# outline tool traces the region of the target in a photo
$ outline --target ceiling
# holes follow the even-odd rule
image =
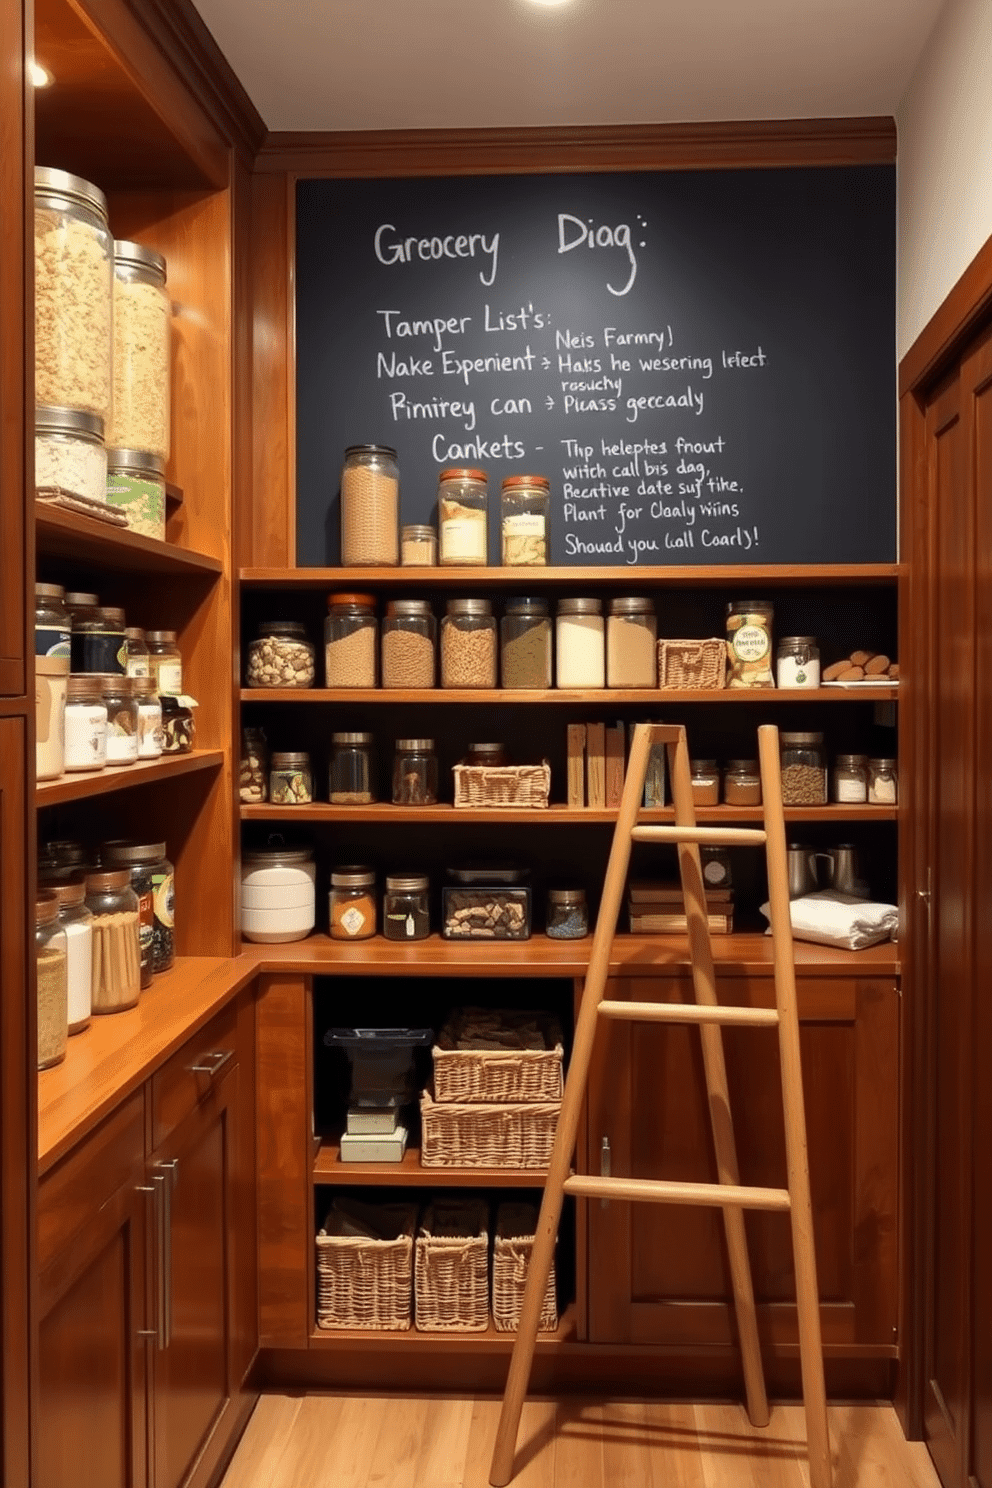
[[[572,0],[560,5],[537,4],[532,0],[194,0],[201,15],[271,131],[529,127],[888,115],[895,112],[944,0]]]

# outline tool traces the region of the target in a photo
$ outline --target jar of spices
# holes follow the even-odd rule
[[[60,585],[35,583],[35,620],[36,776],[38,780],[56,779],[64,772],[65,713],[70,661],[70,616],[65,604],[65,591]]]
[[[163,752],[162,707],[154,679],[149,676],[138,676],[131,679],[133,692],[137,703],[139,735],[138,759],[159,758]]]
[[[387,940],[401,941],[422,940],[428,937],[430,929],[429,894],[429,878],[425,875],[390,875],[386,877],[383,905],[383,935]]]
[[[275,752],[271,753],[269,779],[269,798],[272,806],[291,806],[309,804],[313,802],[313,779],[309,754],[305,752]]]
[[[66,933],[59,921],[59,901],[54,892],[41,890],[36,901],[35,912],[35,936],[37,991],[37,1069],[42,1070],[60,1063],[65,1057],[68,1028],[68,994],[67,941]]]
[[[396,599],[388,602],[382,625],[382,687],[390,689],[430,689],[436,685],[436,622],[428,601],[413,599]]]
[[[329,802],[340,805],[363,805],[372,803],[376,800],[373,782],[372,745],[373,737],[370,732],[334,732],[331,739],[332,747],[329,774]]]
[[[382,445],[366,444],[346,448],[341,480],[341,561],[343,566],[393,566],[399,563],[399,472],[396,449]]]
[[[66,495],[103,504],[107,498],[107,457],[102,420],[98,416],[76,409],[38,406],[35,413],[35,488],[38,495]]]
[[[128,627],[125,631],[125,637],[127,644],[127,675],[131,677],[150,677],[150,667],[149,652],[144,629],[137,627]]]
[[[112,243],[105,195],[90,182],[61,170],[36,166],[34,184],[35,400],[40,406],[77,408],[100,417],[105,426],[112,412]]]
[[[560,688],[602,689],[605,685],[605,627],[601,601],[597,598],[566,598],[559,600],[557,608],[556,637],[557,646],[556,685]]]
[[[440,565],[463,565],[486,566],[488,559],[488,499],[487,476],[483,470],[471,468],[448,468],[440,472],[437,499],[438,509],[439,557]]]
[[[253,804],[263,804],[268,798],[269,755],[265,733],[262,729],[245,726],[242,731],[242,743],[239,778],[239,797],[242,802]]]
[[[65,771],[101,770],[107,765],[108,712],[102,694],[102,681],[100,677],[90,674],[69,675],[65,719]]]
[[[820,684],[820,654],[814,637],[810,636],[785,637],[778,643],[776,655],[776,683],[779,688],[790,689],[805,689],[818,688]]]
[[[426,738],[405,738],[396,740],[392,776],[392,804],[418,806],[436,804],[438,797],[438,763],[435,751],[435,740]]]
[[[126,869],[100,870],[88,876],[86,883],[86,906],[92,913],[93,945],[92,1010],[94,1014],[112,1014],[135,1006],[140,996],[141,982],[138,900],[130,884],[130,872]]]
[[[315,890],[316,872],[312,849],[305,847],[293,847],[272,838],[266,848],[247,851],[242,856],[241,881],[241,931],[246,940],[261,943],[283,943],[305,939],[315,926]]]
[[[72,644],[72,671],[82,673],[127,675],[127,646],[125,612],[120,608],[107,606],[78,611],[73,621]]]
[[[867,801],[868,762],[866,756],[855,754],[840,754],[835,758],[832,777],[833,789],[833,800],[838,803],[849,804],[863,803]]]
[[[338,593],[327,597],[328,612],[324,628],[325,652],[325,684],[328,689],[374,688],[376,684],[378,629],[374,597],[368,594]]]
[[[149,985],[151,972],[159,973],[170,969],[174,962],[175,948],[175,890],[174,867],[166,855],[165,841],[143,843],[138,841],[118,839],[101,844],[101,856],[104,867],[117,869],[128,868],[132,888],[139,899],[139,937],[144,973],[146,961],[151,961],[147,981],[142,979],[142,986]]]
[[[553,939],[569,940],[583,938],[589,933],[588,909],[585,890],[581,888],[553,888],[548,891],[546,919],[546,935]]]
[[[84,875],[77,874],[51,888],[57,898],[59,922],[66,934],[67,952],[67,1031],[70,1037],[79,1033],[89,1025],[91,1018],[93,940],[92,915],[85,905],[86,882]]]
[[[376,929],[375,873],[367,867],[355,865],[332,870],[329,900],[331,938],[341,940],[361,940],[375,936]]]
[[[729,688],[770,687],[775,686],[772,671],[772,639],[773,605],[767,600],[743,600],[728,602],[726,624],[729,669],[727,684]]]
[[[657,622],[653,602],[644,597],[619,597],[610,600],[607,634],[606,686],[612,688],[652,688],[657,683]]]
[[[168,695],[177,697],[183,695],[183,665],[182,656],[177,643],[176,632],[172,630],[149,630],[146,638],[149,657],[149,674],[156,680],[156,689],[160,697]]]
[[[867,761],[867,800],[871,804],[896,806],[898,800],[898,785],[897,762],[895,758],[872,758]]]
[[[185,697],[159,693],[162,716],[162,745],[163,753],[173,753],[188,752],[192,750],[195,742],[195,720],[191,704],[192,700]]]
[[[508,600],[500,628],[501,636],[500,656],[502,687],[510,689],[549,689],[552,681],[552,634],[547,601],[542,599],[514,597]]]
[[[106,500],[108,505],[126,513],[129,531],[160,541],[165,541],[166,525],[166,499],[165,458],[148,449],[114,446],[107,452]]]
[[[108,444],[113,450],[146,451],[164,464],[170,453],[170,352],[171,302],[166,287],[166,259],[143,244],[119,240],[113,243],[113,399]],[[164,532],[164,491],[163,487],[162,519]]]
[[[445,688],[491,689],[496,687],[497,669],[497,642],[496,623],[489,599],[450,599],[441,626],[441,686]]]
[[[259,622],[257,638],[249,643],[245,681],[248,687],[269,688],[307,688],[313,685],[315,677],[315,649],[302,622],[290,620],[268,620]]]
[[[723,797],[725,804],[736,806],[759,806],[762,798],[761,779],[758,763],[755,759],[728,760],[724,774]]]
[[[782,797],[784,805],[810,806],[827,804],[827,775],[824,756],[822,732],[781,732],[780,737]]]
[[[506,566],[538,566],[547,564],[550,547],[549,525],[550,517],[550,482],[546,477],[535,475],[514,475],[503,479],[501,489],[501,544],[502,564]]]
[[[421,524],[405,525],[401,530],[401,565],[408,566],[431,567],[437,564],[437,539],[433,526]]]
[[[718,804],[720,792],[720,772],[716,761],[712,759],[692,759],[690,763],[692,797],[695,806],[714,806]]]
[[[117,766],[130,765],[137,761],[139,748],[139,724],[138,701],[133,692],[133,679],[117,674],[95,674],[99,682],[102,698],[107,711],[107,744],[106,761],[108,765]]]

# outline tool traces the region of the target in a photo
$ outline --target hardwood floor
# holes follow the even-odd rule
[[[755,1432],[739,1405],[532,1399],[524,1405],[513,1488],[809,1488],[803,1412],[800,1406],[775,1406],[769,1428]],[[486,1488],[500,1401],[487,1399],[303,1394],[262,1396],[220,1488],[468,1488]],[[890,1405],[831,1406],[830,1421],[836,1488],[940,1488],[924,1445],[906,1442]]]

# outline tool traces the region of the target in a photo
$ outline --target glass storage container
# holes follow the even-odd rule
[[[751,759],[729,760],[724,771],[723,796],[725,804],[736,806],[751,806],[760,805],[762,796],[760,771],[757,760]]]
[[[610,688],[652,688],[657,683],[657,622],[653,602],[645,597],[619,597],[610,600],[607,631],[606,685]]]
[[[442,892],[442,936],[449,939],[527,940],[531,933],[531,888],[524,870],[511,867],[482,866],[448,869],[449,882]]]
[[[352,865],[332,871],[329,904],[331,938],[341,940],[362,940],[375,936],[377,920],[375,893],[375,873],[366,866]]]
[[[85,875],[95,869],[96,863],[92,850],[84,843],[69,839],[53,839],[45,843],[39,851],[38,873],[40,879],[43,874],[47,882],[63,881],[75,874]]]
[[[86,882],[84,876],[78,874],[51,887],[58,901],[59,922],[66,933],[67,951],[67,1031],[70,1036],[80,1033],[88,1026],[91,1020],[93,943],[92,915],[85,905]]]
[[[811,806],[827,804],[827,775],[824,756],[822,732],[781,732],[780,737],[782,789],[784,805]]]
[[[105,428],[112,411],[112,237],[109,229],[106,197],[94,184],[61,170],[36,166],[34,184],[35,399],[39,406],[77,408],[101,418]]]
[[[302,940],[312,932],[315,924],[315,892],[316,872],[312,849],[303,847],[294,847],[271,839],[267,847],[244,852],[242,856],[241,879],[241,931],[246,940],[261,943],[281,943]]]
[[[868,762],[866,756],[855,754],[841,754],[836,756],[832,771],[833,800],[838,803],[849,804],[863,803],[867,801]]]
[[[59,921],[59,901],[54,891],[39,891],[35,907],[35,941],[37,984],[37,1069],[42,1070],[58,1064],[65,1058],[68,1029],[68,963],[66,931]]]
[[[396,599],[388,602],[382,625],[381,660],[381,677],[383,689],[430,689],[436,685],[436,643],[437,625],[428,601],[413,599]]]
[[[376,687],[378,628],[373,595],[338,592],[327,597],[328,612],[324,628],[325,650],[325,684],[327,688],[360,689]]]
[[[386,875],[383,905],[383,934],[386,939],[397,941],[423,940],[430,934],[429,881],[427,875]]]
[[[117,451],[145,451],[165,464],[170,452],[170,402],[171,380],[170,357],[171,305],[166,286],[166,260],[158,252],[138,243],[119,240],[113,243],[113,405],[107,436],[108,447]]]
[[[346,448],[341,480],[341,562],[343,566],[393,566],[399,563],[399,472],[396,449],[368,443]]]
[[[547,564],[550,550],[550,482],[546,477],[535,475],[514,475],[503,479],[501,489],[501,561],[504,566],[538,566]]]
[[[75,591],[68,591],[65,596],[65,604],[74,625],[78,614],[87,612],[99,607],[99,596],[94,593]]]
[[[712,759],[692,759],[690,763],[692,795],[694,806],[713,806],[718,804],[720,792],[720,772],[716,761]]]
[[[154,679],[149,676],[140,676],[131,678],[133,692],[137,703],[139,736],[138,759],[159,758],[163,752],[162,703],[157,693]]]
[[[585,890],[581,888],[553,888],[548,891],[546,918],[546,935],[553,939],[577,939],[585,937],[589,932],[588,909]]]
[[[313,780],[309,752],[273,751],[270,758],[269,787],[269,800],[273,806],[290,806],[310,804],[313,800]]]
[[[102,420],[95,415],[76,409],[38,406],[35,413],[35,490],[40,495],[65,495],[96,503],[105,503],[107,499],[107,457]]]
[[[496,687],[497,669],[497,639],[496,624],[490,601],[485,599],[450,599],[441,625],[441,684],[443,688],[491,689]]]
[[[403,566],[431,567],[437,565],[437,536],[432,526],[423,524],[405,525],[401,530],[401,562]]]
[[[566,598],[558,602],[556,624],[556,685],[560,688],[602,689],[605,685],[605,627],[601,601],[596,598]]]
[[[268,800],[269,751],[264,731],[260,728],[245,726],[242,731],[242,744],[239,777],[239,800],[251,804],[261,804]]]
[[[376,799],[374,790],[372,753],[373,735],[367,732],[338,732],[332,734],[332,749],[329,773],[329,800],[332,804],[347,805],[372,804]]]
[[[772,628],[774,611],[771,602],[763,600],[739,600],[727,604],[726,625],[728,656],[727,686],[731,688],[774,687],[772,668]]]
[[[897,762],[895,758],[872,758],[867,761],[867,800],[871,804],[896,806],[898,800],[898,785]]]
[[[509,689],[549,689],[552,681],[552,631],[547,601],[535,598],[513,597],[508,599],[500,627],[501,636],[500,655],[502,687]]]
[[[102,695],[102,682],[100,677],[91,674],[69,675],[65,719],[65,768],[66,772],[104,769],[107,761],[108,711]]]
[[[169,696],[178,697],[183,695],[183,665],[182,656],[177,643],[176,632],[171,630],[148,630],[146,639],[149,657],[149,674],[156,680],[156,689],[160,697]]]
[[[268,620],[259,622],[257,637],[249,643],[245,678],[246,686],[256,688],[307,688],[313,685],[315,678],[315,647],[308,637],[305,625],[301,622],[290,620]]]
[[[732,886],[731,858],[727,849],[721,846],[703,845],[700,849],[701,869],[705,887],[711,889],[726,889]]]
[[[42,780],[59,778],[64,769],[66,699],[70,667],[71,625],[69,613],[65,605],[65,591],[60,585],[35,583],[35,621],[36,779]]]
[[[173,863],[166,856],[165,841],[143,843],[136,841],[118,839],[101,844],[101,862],[108,868],[128,870],[132,887],[139,900],[139,938],[142,956],[142,972],[149,961],[148,981],[142,979],[142,986],[149,985],[151,972],[158,973],[168,970],[173,965],[175,950],[175,884]]]
[[[160,693],[160,701],[162,713],[162,743],[163,753],[178,753],[192,751],[195,740],[195,717],[191,706],[180,697]]]
[[[127,675],[127,643],[125,613],[123,609],[115,607],[97,607],[78,611],[73,620],[71,648],[73,672],[84,673]]]
[[[405,738],[396,740],[393,766],[392,787],[392,803],[399,805],[435,805],[438,798],[438,763],[435,751],[435,740],[426,738]]]
[[[778,643],[776,655],[776,685],[783,689],[809,689],[818,688],[820,684],[820,654],[814,636],[797,636],[784,638]]]
[[[129,531],[164,542],[166,533],[166,498],[165,459],[152,451],[115,445],[110,448],[107,455],[106,501],[108,505],[126,513]]]
[[[137,761],[139,748],[139,718],[138,701],[133,692],[133,680],[123,675],[111,674],[94,674],[100,683],[101,695],[107,710],[107,742],[106,761],[108,765],[117,766],[130,765]]]
[[[93,947],[92,1010],[94,1014],[112,1014],[134,1006],[138,1002],[141,988],[141,966],[138,899],[130,884],[130,871],[124,868],[98,871],[88,876],[86,884],[86,906],[93,915]]]
[[[464,565],[485,566],[488,561],[488,500],[487,475],[483,470],[471,468],[450,468],[440,471],[437,500],[438,511],[439,559],[440,565]]]
[[[127,644],[127,675],[131,677],[150,677],[150,667],[149,652],[144,629],[137,627],[128,627],[125,631],[125,637]]]

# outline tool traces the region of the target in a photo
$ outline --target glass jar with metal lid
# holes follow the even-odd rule
[[[137,703],[139,726],[139,759],[159,758],[163,752],[163,736],[162,707],[154,679],[149,676],[131,678],[133,692]]]
[[[108,505],[126,513],[129,531],[164,542],[166,533],[166,499],[165,458],[152,451],[115,446],[109,449],[107,457],[106,501]]]
[[[196,726],[191,698],[159,693],[162,715],[162,745],[163,753],[174,753],[189,752],[194,748]]]
[[[107,710],[107,744],[106,763],[112,766],[130,765],[137,761],[139,748],[139,720],[138,701],[133,692],[133,679],[118,674],[94,674],[100,683],[101,695]]]
[[[336,732],[331,735],[332,748],[329,771],[329,802],[340,805],[365,805],[375,801],[372,754],[373,735],[367,732]]]
[[[113,404],[107,446],[118,451],[144,451],[164,462],[170,454],[170,355],[171,303],[166,287],[166,259],[143,244],[120,240],[113,243]]]
[[[393,566],[399,563],[399,487],[400,479],[396,450],[388,446],[368,444],[351,446],[346,449],[341,479],[341,561],[343,566]]]
[[[505,612],[500,625],[500,658],[502,687],[509,689],[549,689],[552,681],[552,635],[547,600],[535,598],[512,597],[506,601]]]
[[[85,905],[86,881],[82,874],[76,874],[50,888],[58,900],[58,921],[66,933],[67,949],[67,1033],[73,1036],[83,1031],[91,1021],[93,939],[92,915]]]
[[[893,758],[870,758],[867,762],[867,800],[871,804],[896,806],[898,800],[898,784],[897,761]]]
[[[772,602],[764,600],[738,600],[727,603],[726,632],[728,655],[728,673],[727,684],[729,688],[774,687],[772,667],[772,630],[774,611]]]
[[[261,943],[283,943],[305,939],[312,931],[315,924],[315,889],[316,873],[313,850],[308,847],[289,845],[276,838],[270,838],[266,848],[252,849],[243,853],[241,871],[241,931],[246,940]]]
[[[270,758],[269,795],[270,803],[275,806],[290,806],[311,804],[313,800],[313,780],[309,752],[273,751]]]
[[[450,599],[441,624],[441,686],[445,688],[491,689],[496,687],[497,669],[497,631],[490,601],[486,599]]]
[[[585,889],[581,888],[553,888],[548,891],[546,917],[546,933],[549,938],[562,940],[584,938],[589,932],[588,908]]]
[[[116,869],[128,868],[131,886],[138,898],[142,980],[143,988],[150,984],[151,974],[166,971],[173,965],[175,952],[175,882],[173,865],[166,855],[165,841],[143,843],[132,840],[116,839],[101,844],[101,856],[104,867]]]
[[[577,688],[600,689],[605,686],[605,623],[600,599],[590,597],[576,597],[559,599],[557,610],[556,633],[556,685],[560,688]]]
[[[375,894],[375,872],[363,865],[351,865],[332,871],[329,904],[331,938],[341,940],[361,940],[375,936],[377,925],[377,914]]]
[[[435,751],[435,740],[427,738],[403,738],[396,740],[392,776],[392,803],[398,805],[435,805],[438,798],[438,763]]]
[[[92,1010],[94,1014],[112,1014],[137,1005],[141,989],[141,965],[138,899],[130,883],[130,870],[126,868],[103,869],[87,876],[86,905],[93,915],[93,947]]]
[[[441,565],[486,566],[488,559],[488,492],[486,471],[474,468],[452,467],[440,471],[437,497],[438,511],[439,561]]]
[[[246,685],[251,687],[305,688],[312,686],[315,678],[315,649],[302,622],[291,620],[267,620],[258,622],[258,636],[249,643],[246,671]]]
[[[723,800],[727,805],[742,806],[755,806],[761,804],[762,794],[760,771],[757,760],[752,759],[728,760],[724,773],[723,790]]]
[[[482,741],[468,743],[466,754],[459,763],[471,766],[503,767],[511,763],[509,752],[505,744],[498,741]]]
[[[838,803],[847,804],[865,803],[867,799],[868,762],[866,755],[852,754],[838,754],[834,761],[832,775],[832,788],[833,800]]]
[[[324,623],[325,682],[326,688],[359,689],[375,688],[377,676],[378,627],[373,595],[337,592],[327,597],[328,613]]]
[[[107,454],[102,420],[96,415],[79,409],[38,406],[35,413],[35,488],[38,496],[65,495],[95,503],[105,503],[107,499]]]
[[[95,856],[89,846],[80,841],[69,839],[52,839],[43,844],[39,852],[38,869],[39,879],[47,885],[79,873],[85,875],[96,869]]]
[[[150,665],[149,652],[144,629],[137,627],[127,627],[125,631],[125,637],[127,644],[127,675],[133,678],[138,677],[150,677]]]
[[[795,636],[783,638],[778,643],[776,655],[776,685],[783,689],[805,689],[818,688],[820,684],[820,654],[814,636]]]
[[[85,614],[92,610],[99,608],[99,597],[96,593],[77,591],[68,591],[65,595],[65,604],[74,623],[78,614]]]
[[[35,652],[36,742],[36,779],[57,779],[64,771],[65,711],[70,662],[71,624],[62,586],[36,582],[34,628]]]
[[[412,524],[401,527],[401,562],[403,566],[431,567],[437,564],[437,536],[432,526],[424,524]]]
[[[392,689],[427,689],[436,686],[436,644],[437,626],[429,602],[417,599],[397,599],[389,601],[382,624],[381,667],[382,687]]]
[[[42,1071],[59,1063],[65,1058],[68,1029],[68,961],[66,932],[59,920],[59,900],[53,891],[39,891],[35,907],[35,939],[37,990],[37,1068]]]
[[[176,632],[172,630],[148,630],[146,637],[149,659],[149,675],[154,678],[159,696],[183,696],[183,665],[182,656],[177,643]]]
[[[73,621],[72,640],[72,671],[82,673],[127,675],[127,647],[125,610],[115,607],[98,607],[79,611]]]
[[[720,791],[720,773],[715,759],[691,759],[690,764],[692,795],[694,806],[714,806],[718,804]]]
[[[65,717],[65,768],[67,772],[104,769],[107,761],[108,714],[102,691],[103,684],[101,677],[90,674],[78,674],[69,676]]]
[[[94,184],[61,170],[36,166],[34,188],[35,399],[40,406],[79,409],[97,416],[106,424],[112,411],[112,237],[109,229],[106,197]]]
[[[653,688],[657,681],[657,621],[653,601],[644,597],[616,597],[610,600],[607,626],[606,685],[610,688]]]
[[[413,874],[409,875],[386,875],[383,905],[383,937],[389,940],[400,941],[422,940],[428,937],[430,929],[429,892],[429,879],[427,875]]]
[[[507,477],[501,483],[501,558],[503,566],[538,566],[547,564],[550,550],[550,481],[544,476],[520,474]]]
[[[780,737],[782,796],[784,805],[810,806],[827,804],[827,781],[822,732],[781,732]]]

